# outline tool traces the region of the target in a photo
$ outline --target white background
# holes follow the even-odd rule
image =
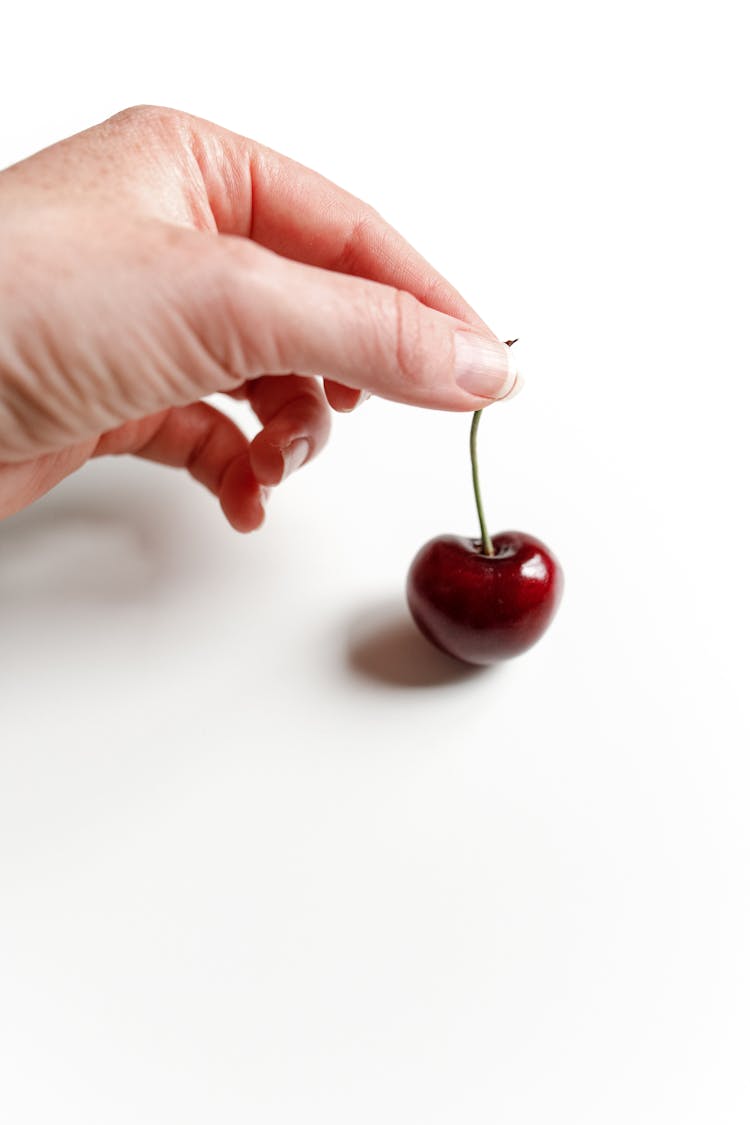
[[[0,527],[0,1118],[9,1125],[172,1125],[324,1122],[328,1125],[746,1123],[750,1115],[750,977],[747,460],[748,292],[747,62],[737,3],[334,4],[178,5],[12,5],[3,20],[1,165],[137,102],[169,104],[218,121],[312,165],[372,203],[454,282],[502,337],[513,334],[528,383],[521,397],[486,414],[480,437],[486,507],[495,530],[516,526],[545,538],[562,560],[568,585],[560,614],[543,643],[518,661],[482,674],[465,673],[427,649],[403,609],[403,577],[419,544],[440,531],[474,534],[465,416],[435,414],[375,401],[336,422],[329,450],[274,496],[266,529],[245,539],[227,528],[213,499],[181,473],[133,461],[97,462]]]

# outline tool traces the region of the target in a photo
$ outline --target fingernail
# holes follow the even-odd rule
[[[295,440],[287,447],[282,452],[284,467],[282,479],[284,479],[302,466],[309,456],[311,447],[308,439],[303,437]]]
[[[522,374],[519,371],[516,375],[515,381],[511,389],[508,394],[503,396],[503,401],[507,401],[517,395],[521,390],[525,384],[525,380]]]
[[[455,378],[458,385],[470,394],[493,400],[505,398],[511,394],[518,379],[518,370],[511,349],[505,344],[471,332],[458,331],[455,335]]]

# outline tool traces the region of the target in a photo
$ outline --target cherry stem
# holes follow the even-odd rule
[[[479,480],[476,444],[476,437],[482,410],[480,409],[473,414],[470,435],[470,450],[472,469],[472,476],[475,499],[481,534],[482,546],[482,553],[486,556],[490,557],[494,555],[494,548],[490,537],[488,533],[483,510]]]
[[[495,553],[492,541],[487,530],[484,514],[479,481],[477,452],[476,445],[476,436],[482,411],[481,409],[473,413],[470,435],[470,454],[471,458],[473,487],[481,535],[482,553],[488,557],[492,557]],[[506,346],[511,347],[518,339],[514,339],[505,341]]]

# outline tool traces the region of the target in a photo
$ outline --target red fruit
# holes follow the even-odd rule
[[[451,656],[470,664],[484,665],[519,654],[533,645],[545,631],[558,606],[563,586],[562,572],[556,558],[540,540],[520,532],[505,532],[491,537],[493,555],[483,554],[482,541],[445,535],[432,539],[419,551],[410,568],[407,581],[407,600],[414,620],[427,639]]]

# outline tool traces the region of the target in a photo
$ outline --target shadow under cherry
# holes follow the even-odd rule
[[[347,647],[347,661],[350,671],[357,677],[388,686],[409,689],[427,689],[456,684],[475,679],[487,673],[487,669],[464,664],[433,647],[420,633],[402,603],[393,601],[378,604],[358,614],[350,626]]]

